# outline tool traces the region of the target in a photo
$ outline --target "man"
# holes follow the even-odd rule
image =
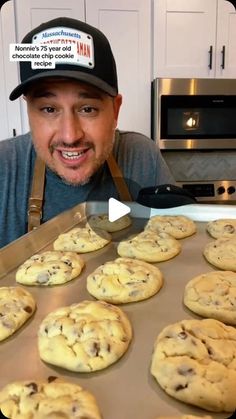
[[[108,40],[100,31],[83,22],[63,17],[47,22],[34,29],[23,38],[22,44],[30,44],[35,49],[39,44],[57,46],[77,44],[76,60],[56,61],[55,68],[42,68],[37,65],[33,68],[30,62],[20,61],[21,82],[12,92],[9,99],[14,100],[23,95],[26,101],[30,128],[30,133],[15,138],[0,142],[0,188],[1,192],[0,215],[0,247],[14,240],[36,226],[41,214],[41,222],[45,222],[63,211],[88,200],[106,200],[112,197],[123,200],[130,199],[135,200],[141,188],[174,181],[154,142],[139,133],[120,132],[116,129],[122,98],[118,91],[118,86],[115,61]],[[121,175],[120,170],[123,174],[123,193],[117,189],[117,180]],[[35,199],[40,191],[42,198],[42,207],[39,199]]]

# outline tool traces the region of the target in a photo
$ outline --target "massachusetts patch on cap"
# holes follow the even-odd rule
[[[82,66],[89,68],[93,68],[95,64],[94,59],[94,48],[93,39],[91,35],[84,32],[79,31],[75,29],[64,27],[54,27],[38,33],[34,35],[32,40],[32,44],[47,44],[47,51],[53,53],[55,60],[56,65],[60,63],[66,64],[70,64]],[[75,51],[76,54],[69,54],[71,51]],[[66,54],[68,54],[68,60],[67,59]],[[73,59],[72,55],[74,55]]]

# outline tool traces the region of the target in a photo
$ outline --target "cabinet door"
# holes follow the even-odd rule
[[[21,42],[22,39],[31,29],[44,22],[61,16],[76,18],[84,21],[85,19],[84,0],[19,0],[15,0],[16,31],[16,42]],[[23,100],[21,100],[21,108],[23,132],[28,132],[28,120],[26,106]]]
[[[84,5],[84,0],[15,0],[15,6],[16,24],[17,32],[16,34],[17,38],[17,42],[21,42],[22,39],[28,31],[40,24],[44,22],[58,17],[63,16],[85,20]]]
[[[236,78],[236,11],[234,6],[228,1],[222,0],[218,0],[218,8],[217,31],[217,44],[216,67],[216,77],[231,78]]]
[[[15,35],[14,16],[13,1],[8,1],[1,7],[0,20],[0,43],[1,47],[0,64],[0,113],[1,117],[0,132],[0,140],[22,133],[20,111],[20,105],[18,101],[12,103],[9,99],[9,95],[18,83],[17,65],[9,60],[9,43],[15,43]]]
[[[154,77],[184,77],[188,78],[197,77],[214,77],[215,59],[215,40],[216,22],[217,0],[154,0]]]
[[[150,136],[150,101],[151,79],[151,0],[95,0],[86,0],[86,21],[103,31],[109,40],[116,60],[118,76],[119,90],[123,97],[123,102],[120,113],[118,125],[120,129],[138,131]]]

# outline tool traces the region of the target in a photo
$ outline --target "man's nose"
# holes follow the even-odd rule
[[[62,117],[60,121],[60,132],[59,134],[61,138],[65,142],[69,144],[75,143],[77,141],[82,138],[84,133],[83,132],[82,126],[78,115],[76,112],[68,112],[70,113],[65,113]]]

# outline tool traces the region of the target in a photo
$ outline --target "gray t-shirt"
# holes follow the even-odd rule
[[[27,211],[36,154],[32,142],[30,133],[0,142],[0,190],[1,194],[0,209],[0,247],[4,246],[27,232]],[[119,132],[114,143],[113,154],[122,172],[134,201],[141,188],[167,183],[174,183],[174,180],[158,148],[154,142],[141,134],[133,132]],[[45,187],[43,211],[43,222],[80,203],[90,200],[107,200],[111,197],[119,199],[117,192],[108,168],[106,162],[85,186],[71,186],[64,183],[62,179],[50,170],[46,169]]]

